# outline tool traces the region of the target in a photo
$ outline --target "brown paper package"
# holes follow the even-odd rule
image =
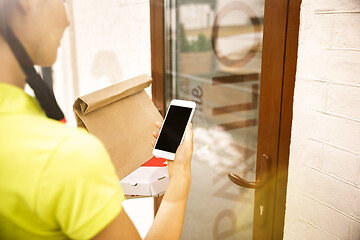
[[[162,117],[147,94],[144,89],[150,86],[152,79],[147,75],[141,75],[136,77],[100,90],[78,98],[75,102],[73,108],[78,127],[82,127],[88,130],[92,134],[96,136],[102,141],[109,153],[119,178],[122,179],[153,157],[152,152],[151,139],[153,141],[152,132],[157,130],[154,124],[157,121],[162,121]]]

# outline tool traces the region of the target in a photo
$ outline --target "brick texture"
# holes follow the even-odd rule
[[[360,234],[360,63],[360,1],[356,0],[345,1],[337,0],[302,0],[297,73],[294,97],[293,120],[289,167],[289,172],[284,239],[294,240],[299,239],[343,239],[360,240]]]

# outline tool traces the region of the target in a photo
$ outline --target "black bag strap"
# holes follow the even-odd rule
[[[56,100],[53,92],[48,86],[42,78],[36,71],[34,67],[34,64],[30,57],[23,46],[10,28],[6,27],[4,33],[1,33],[7,42],[15,56],[18,62],[26,76],[26,81],[33,90],[35,95],[41,106],[45,112],[48,118],[65,122],[65,118],[63,113],[60,108]]]

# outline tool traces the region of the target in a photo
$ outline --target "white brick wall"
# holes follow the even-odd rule
[[[294,100],[294,108],[289,171],[284,239],[294,240],[299,239],[343,239],[360,240],[360,234],[360,0],[343,1],[339,0],[302,0],[297,73]]]

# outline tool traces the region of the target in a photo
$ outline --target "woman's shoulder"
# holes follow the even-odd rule
[[[99,158],[103,159],[105,158],[109,158],[108,154],[103,144],[99,139],[82,128],[77,128],[71,127],[65,124],[51,119],[45,118],[38,118],[40,119],[31,120],[29,119],[30,122],[33,121],[32,126],[34,126],[33,128],[24,130],[24,131],[29,133],[28,136],[32,136],[32,138],[45,143],[46,142],[53,147],[54,154],[61,155],[68,158],[72,156],[74,158],[81,158],[93,156],[92,158]]]
[[[96,137],[89,133],[86,129],[82,128],[73,127],[65,124],[64,123],[47,118],[39,117],[35,119],[28,119],[29,122],[31,122],[30,126],[33,126],[23,130],[26,132],[30,132],[31,135],[41,135],[50,142],[51,140],[58,141],[70,141],[74,143],[79,143],[76,145],[88,144],[92,143],[93,144],[101,144]]]
[[[100,140],[83,129],[70,127],[57,121],[41,116],[33,116],[29,115],[17,116],[9,116],[0,128],[2,134],[0,136],[0,159],[15,159],[20,164],[31,165],[35,164],[46,165],[47,163],[56,166],[54,169],[69,171],[70,169],[94,172],[98,168],[102,166],[107,166],[107,168],[113,168],[108,152]],[[36,159],[36,161],[31,161],[28,159]]]
[[[47,137],[50,141],[54,141],[54,147],[51,154],[49,167],[52,166],[59,173],[66,173],[66,176],[91,175],[96,175],[99,171],[108,173],[110,171],[115,173],[115,170],[108,153],[102,142],[95,136],[89,133],[84,128],[73,128],[61,123],[54,121],[47,126],[52,130]]]
[[[101,157],[102,158],[108,158],[108,154],[104,146],[100,140],[95,136],[91,134],[83,128],[76,128],[70,127],[62,123],[50,120],[52,121],[49,124],[49,132],[51,132],[49,138],[57,138],[57,141],[59,141],[59,145],[56,150],[57,154],[69,155],[80,158],[80,157],[84,158],[85,157],[89,160],[90,156],[92,159]]]

